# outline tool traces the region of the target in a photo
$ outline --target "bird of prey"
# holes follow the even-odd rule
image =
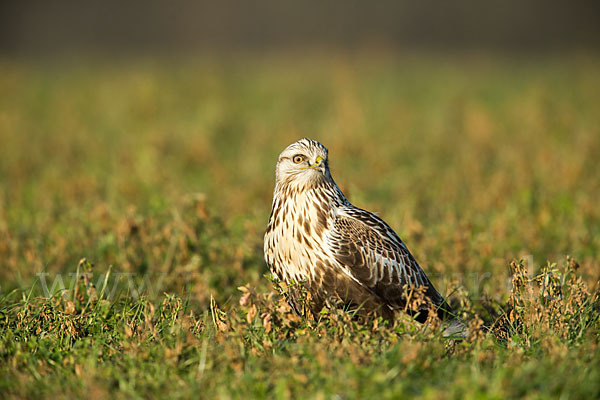
[[[346,305],[352,305],[361,310],[392,320],[394,310],[405,310],[416,315],[417,321],[424,322],[430,310],[434,310],[445,320],[450,309],[395,231],[377,215],[354,206],[345,197],[330,174],[327,148],[317,141],[305,138],[288,146],[279,156],[276,167],[276,178],[271,213],[264,239],[264,253],[266,262],[275,277],[286,283],[302,283],[311,295],[313,313],[318,313],[327,298],[334,298]],[[414,288],[426,298],[417,310],[407,309],[407,299]],[[294,298],[289,300],[293,307]]]

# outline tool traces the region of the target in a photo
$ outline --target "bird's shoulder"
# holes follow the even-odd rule
[[[349,203],[338,209],[335,214],[334,223],[334,229],[343,234],[352,235],[358,240],[367,240],[367,244],[372,244],[385,245],[391,249],[398,251],[406,251],[408,250],[403,242],[396,232],[381,218],[376,214],[354,206]]]
[[[410,286],[432,286],[428,278],[404,243],[392,228],[378,216],[368,211],[353,206],[341,208],[336,214],[331,233],[331,248],[336,259],[352,276],[369,288],[382,287],[391,287],[399,288],[406,284]]]

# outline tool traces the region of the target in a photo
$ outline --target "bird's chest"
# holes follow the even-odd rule
[[[316,195],[301,193],[281,199],[276,199],[265,237],[265,260],[273,272],[278,278],[287,282],[294,281],[301,281],[315,279],[321,273],[316,266],[324,259],[328,257],[328,249],[326,237],[326,232],[332,216],[332,211],[325,202]]]

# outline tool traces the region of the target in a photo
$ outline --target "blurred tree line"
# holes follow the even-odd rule
[[[4,0],[0,5],[0,52],[6,55],[56,54],[72,52],[114,52],[133,53],[178,51],[182,52],[277,49],[296,47],[338,48],[347,49],[379,46],[422,49],[484,49],[517,51],[598,48],[600,44],[600,1],[501,0],[411,1],[380,0],[371,2],[360,0],[299,1],[295,0],[211,1],[180,0],[167,2],[163,0],[95,1],[61,0]]]

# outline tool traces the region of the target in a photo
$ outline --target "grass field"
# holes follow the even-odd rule
[[[152,63],[54,63],[45,66],[5,60],[0,66],[0,397],[159,398],[215,397],[336,398],[598,398],[600,394],[600,111],[600,59],[578,56],[536,59],[404,57],[364,57],[269,57],[261,61],[225,60]],[[262,238],[270,210],[276,157],[286,145],[306,135],[328,146],[333,176],[355,205],[378,212],[399,233],[439,289],[447,295],[470,326],[468,338],[460,342],[445,340],[433,321],[423,326],[402,315],[392,327],[378,321],[356,322],[349,313],[331,309],[318,322],[299,319],[267,278],[262,253]]]

